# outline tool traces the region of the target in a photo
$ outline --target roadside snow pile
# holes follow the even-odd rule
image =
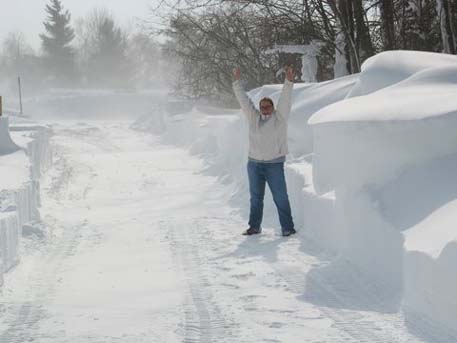
[[[457,242],[455,202],[457,195],[455,187],[457,144],[457,57],[448,55],[401,51],[383,53],[368,60],[364,66],[359,81],[347,99],[322,109],[310,119],[314,135],[313,182],[320,195],[334,190],[336,197],[336,219],[339,228],[345,231],[345,244],[340,247],[343,258],[349,260],[391,291],[387,294],[404,294],[404,306],[412,316],[425,318],[451,329],[457,327],[457,316],[454,290],[457,286],[457,268],[454,262],[457,255]]]
[[[418,316],[455,330],[457,322],[457,300],[454,292],[457,287],[457,268],[456,264],[457,256],[457,185],[456,181],[457,169],[457,153],[432,159],[405,169],[399,176],[382,187],[376,195],[382,217],[395,228],[403,233],[405,241],[404,250],[404,299],[403,303],[408,314],[414,317]],[[444,331],[440,327],[438,331]],[[454,339],[456,334],[454,330]]]
[[[22,119],[10,117],[11,121],[8,132],[12,139],[21,149],[11,154],[0,156],[0,253],[2,265],[0,271],[1,275],[16,265],[20,258],[19,246],[23,226],[39,219],[39,214],[38,210],[40,198],[39,180],[42,172],[49,168],[52,162],[52,156],[49,143],[50,129]]]

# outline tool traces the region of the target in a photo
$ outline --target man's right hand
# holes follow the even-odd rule
[[[291,81],[289,82],[294,82],[295,76],[295,72],[292,66],[286,66],[285,68],[285,72],[287,80]]]
[[[241,72],[239,68],[234,68],[232,72],[233,79],[236,81],[240,80],[241,76]]]

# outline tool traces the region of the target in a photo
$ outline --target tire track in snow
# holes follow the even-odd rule
[[[188,221],[184,221],[176,222],[172,220],[168,221],[161,221],[160,226],[162,231],[167,233],[174,260],[178,267],[182,272],[188,287],[188,292],[184,306],[184,313],[185,319],[184,328],[184,338],[183,342],[187,343],[234,342],[240,341],[233,337],[234,333],[235,325],[227,320],[220,310],[214,299],[212,291],[213,288],[208,279],[208,271],[205,270],[207,266],[201,255],[200,247],[205,245],[205,228],[195,218]]]
[[[56,278],[65,259],[75,254],[79,241],[79,233],[86,223],[82,223],[73,228],[66,228],[63,235],[57,240],[51,243],[48,251],[38,263],[38,268],[33,271],[33,274],[28,281],[26,296],[30,299],[21,303],[3,303],[8,313],[4,323],[7,328],[4,332],[0,334],[0,343],[19,343],[37,340],[35,332],[39,323],[42,319],[46,318],[45,305],[52,300],[55,290],[55,286],[58,281]]]
[[[341,277],[329,280],[315,276],[310,277],[306,286],[307,273],[298,267],[292,267],[280,262],[275,262],[272,266],[275,271],[288,285],[292,292],[302,295],[306,293],[306,287],[312,287],[313,297],[317,299],[325,299],[332,302],[332,307],[315,305],[325,317],[329,318],[334,322],[334,326],[341,332],[341,337],[335,337],[335,342],[395,343],[402,343],[425,342],[409,333],[405,325],[405,319],[401,313],[376,313],[372,311],[352,310],[353,305],[348,297],[356,292],[359,299],[365,299],[366,303],[379,308],[386,307],[381,299],[364,287],[357,287],[356,291],[352,289],[350,294],[341,294],[333,288],[332,283],[338,285],[339,289],[350,289],[359,282],[363,275],[354,275],[346,274]],[[308,255],[289,252],[294,261],[304,265],[308,262],[302,260]]]

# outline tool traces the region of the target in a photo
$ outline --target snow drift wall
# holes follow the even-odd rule
[[[9,270],[15,266],[19,261],[19,246],[21,234],[20,226],[18,220],[18,216],[13,213],[0,213],[0,252],[2,263],[2,269],[0,273],[1,275]]]
[[[422,317],[451,329],[457,327],[457,318],[451,289],[455,289],[455,269],[450,262],[455,253],[457,235],[450,233],[442,221],[446,216],[440,208],[457,199],[457,194],[450,185],[456,182],[444,172],[451,169],[451,156],[457,153],[457,101],[457,56],[422,53],[388,52],[371,58],[364,67],[358,83],[345,100],[322,109],[310,119],[314,135],[313,178],[317,192],[322,195],[334,189],[336,197],[336,219],[347,237],[341,249],[342,258],[347,259],[388,290],[385,294],[392,297],[404,296],[403,304],[414,317]],[[438,232],[442,232],[438,252],[434,256],[431,248]],[[438,218],[430,225],[430,216]],[[445,187],[436,187],[443,180]]]
[[[437,330],[443,338],[446,333],[452,337],[457,337],[455,330],[457,318],[455,291],[457,284],[457,267],[455,263],[457,255],[457,233],[455,229],[457,208],[457,184],[454,179],[457,172],[457,154],[452,154],[423,162],[405,170],[397,177],[378,190],[376,195],[382,217],[403,234],[405,240],[404,251],[404,299],[403,303],[408,316],[427,322],[433,322],[440,326]],[[452,335],[449,331],[454,331]]]
[[[40,204],[40,192],[39,181],[40,175],[52,165],[52,152],[50,148],[50,130],[42,126],[32,128],[13,124],[10,129],[14,140],[20,143],[22,150],[7,156],[0,157],[0,173],[2,177],[0,184],[0,252],[2,263],[1,273],[8,271],[20,261],[20,241],[22,234],[22,229],[24,225],[40,219],[38,208]]]
[[[340,251],[340,247],[342,243],[346,238],[335,221],[336,216],[335,197],[334,192],[330,192],[326,194],[317,194],[312,182],[313,178],[312,173],[311,155],[306,155],[299,158],[289,160],[285,166],[288,192],[295,224],[304,240],[311,240],[318,244],[328,254],[334,254]]]

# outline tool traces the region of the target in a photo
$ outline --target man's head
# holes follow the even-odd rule
[[[268,116],[272,114],[274,110],[274,105],[272,99],[267,97],[265,97],[260,100],[259,105],[260,111],[262,115],[264,115]]]

